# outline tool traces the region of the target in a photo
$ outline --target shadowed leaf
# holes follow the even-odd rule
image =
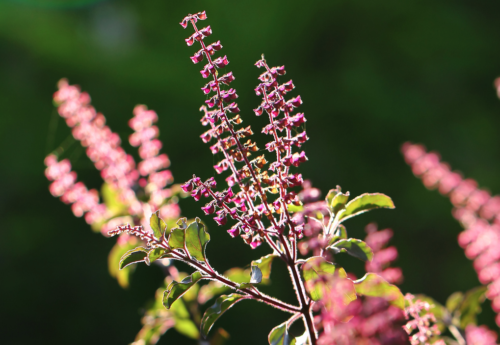
[[[446,308],[447,308],[449,312],[453,313],[460,305],[462,302],[464,298],[464,294],[461,292],[456,292],[449,296],[446,302]]]
[[[223,295],[219,297],[211,307],[206,310],[202,318],[201,323],[201,331],[203,336],[206,337],[213,325],[222,314],[240,300],[245,298],[244,296],[237,294],[232,294],[228,295]]]
[[[168,310],[174,302],[183,295],[196,283],[202,278],[201,272],[197,271],[192,274],[192,275],[185,278],[180,282],[173,281],[164,293],[163,300],[163,304]]]
[[[144,262],[147,256],[148,252],[145,248],[141,247],[138,247],[128,251],[121,257],[119,265],[119,268],[122,269],[128,266],[129,265],[134,264],[140,262]]]
[[[364,242],[360,240],[350,238],[352,239],[344,239],[340,240],[327,248],[332,249],[337,252],[346,252],[350,255],[358,258],[364,261],[371,261],[373,258],[373,252],[371,248]]]
[[[296,339],[288,333],[288,322],[285,322],[281,324],[272,329],[268,337],[269,343],[271,345],[295,345],[296,343]]]
[[[477,316],[481,311],[481,305],[484,301],[486,297],[485,295],[487,288],[483,286],[472,289],[465,293],[464,299],[459,308],[460,314],[460,326],[463,330],[469,324],[477,325]]]

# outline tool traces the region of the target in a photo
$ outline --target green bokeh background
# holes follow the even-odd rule
[[[213,175],[213,157],[198,137],[202,130],[198,109],[205,99],[199,88],[205,83],[189,58],[195,48],[185,46],[184,39],[192,32],[177,25],[185,14],[206,9],[215,40],[220,39],[231,62],[226,71],[234,71],[243,119],[258,133],[265,120],[252,115],[259,99],[253,92],[259,72],[253,65],[263,52],[272,66],[284,63],[302,98],[310,141],[304,146],[310,162],[301,166],[302,174],[325,192],[338,184],[355,195],[365,192],[384,192],[392,197],[398,209],[373,212],[349,221],[347,227],[353,237],[364,237],[363,227],[371,221],[393,229],[405,277],[402,292],[427,293],[442,302],[453,292],[479,286],[474,270],[455,240],[461,228],[451,217],[451,203],[436,192],[428,192],[405,165],[398,148],[406,140],[422,143],[439,152],[452,166],[496,193],[500,192],[500,116],[500,104],[491,83],[500,73],[499,16],[500,2],[483,0],[399,1],[346,0],[274,1],[138,1],[4,0],[0,2],[0,308],[2,344],[128,344],[140,328],[141,308],[152,298],[163,277],[159,268],[138,267],[128,290],[123,290],[107,273],[107,254],[115,241],[91,232],[84,220],[73,217],[69,207],[49,195],[43,162],[44,156],[59,146],[71,133],[53,109],[51,98],[57,81],[65,76],[91,94],[93,105],[107,117],[109,126],[125,140],[131,132],[127,125],[134,105],[142,103],[157,111],[164,150],[170,157],[176,182],[183,182],[195,173],[205,179]],[[217,322],[231,334],[230,344],[265,344],[269,330],[288,316],[256,302],[242,302]],[[266,247],[252,251],[212,222],[208,256],[219,271],[246,264],[267,252]],[[65,152],[80,177],[89,187],[100,188],[100,176],[77,143]],[[272,275],[273,285],[262,290],[294,303],[294,298],[284,265],[276,264]],[[191,218],[202,213],[193,200],[182,200],[182,213]],[[191,344],[173,330],[159,344]],[[494,327],[492,310],[486,302],[480,321]],[[347,267],[360,273],[363,264],[345,259]]]

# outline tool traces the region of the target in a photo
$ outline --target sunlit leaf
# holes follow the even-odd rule
[[[355,198],[345,205],[345,210],[343,210],[336,215],[337,221],[343,221],[350,218],[368,211],[379,208],[388,208],[392,209],[395,208],[394,204],[391,198],[383,194],[379,193],[365,193]]]
[[[371,261],[373,258],[373,252],[371,248],[364,242],[360,240],[351,238],[352,239],[344,239],[340,240],[327,248],[332,249],[336,252],[346,252],[350,255],[360,259],[364,261]]]
[[[335,232],[330,238],[328,241],[328,246],[329,246],[341,239],[346,239],[348,238],[346,229],[344,225],[343,224],[339,224]]]
[[[205,253],[205,249],[207,244],[210,240],[210,235],[206,232],[205,227],[201,222],[200,218],[196,218],[195,221],[189,224],[185,231],[185,237],[186,247],[190,255],[195,258],[199,261],[206,261]]]
[[[202,304],[214,297],[231,290],[229,287],[217,281],[210,281],[209,283],[202,286],[199,291],[198,296],[198,301]],[[228,278],[233,282],[245,284],[249,281],[249,276],[251,275],[251,271],[248,269],[244,270],[240,268],[233,268],[223,273],[223,275]]]
[[[185,229],[175,228],[171,231],[168,242],[168,244],[171,249],[184,249],[185,239]]]
[[[168,251],[162,248],[156,248],[149,251],[148,254],[147,258],[148,264],[152,263],[157,260],[159,259],[168,258],[172,257],[170,253],[166,252]]]
[[[340,187],[338,186],[337,185],[337,189],[330,190],[326,198],[327,204],[331,211],[335,214],[337,214],[340,210],[344,209],[348,201],[350,195],[349,192],[343,193],[340,191]]]
[[[166,224],[159,216],[159,211],[155,211],[150,218],[150,226],[153,231],[154,237],[161,240],[162,236],[166,230],[167,228]]]
[[[313,300],[316,301],[321,299],[323,295],[323,291],[325,287],[320,281],[316,281],[322,276],[335,276],[341,278],[346,278],[347,274],[343,268],[338,268],[332,263],[328,262],[325,258],[321,257],[310,257],[302,266],[302,274],[306,284],[306,287]]]
[[[472,289],[465,294],[464,299],[459,308],[460,314],[460,328],[465,329],[467,325],[471,324],[476,325],[477,323],[477,316],[481,311],[481,305],[484,301],[486,297],[485,295],[487,288],[483,286]]]
[[[374,273],[367,273],[364,277],[358,280],[354,281],[354,286],[357,294],[366,296],[375,297],[380,297],[385,299],[391,304],[403,310],[404,310],[405,304],[404,296],[403,295],[398,287],[389,283],[382,278],[378,275]]]
[[[101,192],[104,203],[110,215],[110,218],[119,215],[123,215],[127,214],[128,207],[121,201],[120,196],[120,191],[109,184],[105,183],[101,187]]]
[[[116,243],[113,247],[108,256],[108,269],[111,276],[117,279],[118,282],[121,287],[128,288],[130,276],[133,271],[135,267],[133,266],[129,266],[123,269],[119,269],[119,264],[122,256],[128,251],[135,248],[137,244],[133,244],[129,242],[122,244]]]
[[[179,298],[183,295],[196,283],[202,278],[201,272],[197,271],[192,274],[192,275],[185,278],[180,282],[173,281],[168,287],[166,291],[164,292],[163,303],[168,310],[172,304]]]
[[[175,322],[174,328],[180,333],[184,335],[193,339],[198,339],[199,337],[199,332],[198,328],[192,320],[188,319],[177,319]]]
[[[460,305],[464,299],[464,294],[461,292],[456,292],[451,295],[448,298],[446,302],[446,307],[450,313],[453,313]]]
[[[296,339],[288,333],[288,322],[285,322],[281,324],[272,329],[268,337],[269,344],[272,345],[295,345],[296,343]]]
[[[215,304],[208,308],[205,312],[202,318],[201,323],[201,332],[204,337],[206,337],[213,325],[222,314],[240,300],[245,298],[244,296],[237,294],[231,294],[229,295],[223,295],[216,299]]]
[[[265,279],[269,279],[271,272],[271,268],[272,262],[274,259],[279,257],[279,255],[274,254],[271,254],[264,256],[257,260],[252,261],[252,266],[257,266],[260,270],[262,274],[262,278]]]
[[[304,208],[303,205],[298,206],[293,204],[289,204],[287,205],[287,209],[290,213],[294,213],[303,211]]]
[[[148,250],[142,247],[138,247],[128,251],[121,257],[119,265],[119,268],[122,269],[128,266],[129,265],[134,264],[140,262],[144,262],[147,256],[148,252]]]

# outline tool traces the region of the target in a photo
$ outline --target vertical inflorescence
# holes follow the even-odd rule
[[[386,247],[393,235],[393,231],[390,229],[377,230],[377,224],[371,223],[366,226],[365,230],[367,234],[365,241],[369,247],[373,250],[374,255],[372,261],[367,261],[365,265],[366,271],[376,273],[383,277],[387,281],[394,284],[401,284],[403,280],[403,276],[401,268],[397,267],[390,267],[391,263],[396,260],[398,256],[398,252],[395,246]]]
[[[292,145],[299,147],[308,139],[305,132],[293,135],[294,129],[300,127],[305,121],[303,113],[291,115],[292,111],[302,103],[300,96],[285,101],[285,95],[295,87],[291,80],[283,84],[278,83],[277,77],[285,74],[284,67],[269,67],[264,59],[259,60],[256,65],[265,69],[259,78],[261,82],[255,90],[263,99],[262,103],[255,111],[257,117],[267,112],[270,122],[262,131],[273,136],[272,141],[265,145],[266,150],[276,155],[276,160],[266,169],[267,161],[264,154],[252,158],[252,154],[260,150],[250,137],[253,133],[250,126],[237,128],[242,122],[238,106],[234,101],[238,96],[235,89],[227,88],[234,79],[232,71],[221,75],[217,72],[229,64],[227,56],[213,58],[214,53],[222,48],[220,41],[206,45],[204,39],[212,34],[210,25],[200,30],[196,25],[197,21],[206,19],[205,11],[185,17],[181,24],[185,28],[191,23],[195,31],[186,41],[189,47],[198,41],[202,47],[190,59],[196,64],[206,59],[206,64],[200,72],[204,78],[212,78],[202,89],[209,98],[201,109],[204,113],[201,123],[210,128],[200,136],[204,142],[216,142],[210,148],[213,154],[223,153],[223,159],[214,166],[218,175],[229,169],[231,174],[226,178],[229,188],[219,192],[213,190],[216,184],[215,179],[211,178],[204,182],[196,176],[184,185],[183,189],[198,200],[203,196],[214,199],[201,208],[207,214],[215,214],[214,220],[220,225],[225,225],[228,216],[237,221],[228,231],[232,237],[240,235],[253,249],[266,240],[277,252],[282,251],[270,237],[277,237],[282,242],[287,242],[285,232],[292,243],[291,251],[295,253],[297,235],[301,235],[302,227],[291,219],[286,205],[300,203],[296,193],[287,189],[302,185],[302,174],[291,174],[289,170],[292,165],[296,167],[307,160],[304,152],[292,153]],[[235,185],[239,186],[239,192],[233,191]]]
[[[474,267],[481,283],[488,286],[486,295],[492,302],[492,307],[497,314],[496,323],[500,326],[500,196],[491,196],[489,192],[477,187],[477,182],[471,179],[463,179],[459,173],[451,171],[449,165],[441,161],[437,153],[427,153],[424,146],[407,143],[401,147],[406,161],[412,168],[414,174],[421,179],[426,187],[430,189],[437,189],[442,194],[449,198],[454,207],[453,214],[465,229],[458,237],[459,244],[465,251],[466,256],[474,262]]]
[[[58,106],[58,112],[72,130],[73,137],[85,147],[87,155],[101,173],[101,177],[108,186],[118,193],[119,202],[126,206],[125,212],[108,209],[107,205],[99,203],[99,193],[95,190],[88,190],[82,182],[76,183],[76,173],[72,172],[69,160],[65,159],[58,162],[56,154],[50,154],[45,160],[47,178],[53,182],[50,188],[52,195],[61,197],[62,202],[71,203],[74,214],[79,217],[85,214],[85,219],[89,224],[97,226],[104,235],[123,222],[144,222],[149,213],[159,210],[162,217],[168,219],[179,217],[180,211],[177,203],[170,200],[174,192],[166,186],[174,181],[169,168],[170,162],[167,155],[159,153],[163,144],[158,140],[159,130],[154,124],[158,118],[157,114],[143,105],[136,106],[133,112],[135,116],[128,122],[134,132],[129,139],[131,146],[138,146],[141,160],[137,166],[133,157],[125,152],[121,145],[121,138],[107,126],[105,117],[90,104],[90,97],[86,92],[81,92],[78,86],[68,84],[67,80],[63,79],[58,83],[59,90],[54,94],[54,101]]]

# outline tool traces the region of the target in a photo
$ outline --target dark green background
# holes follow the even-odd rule
[[[202,131],[198,109],[205,99],[199,88],[205,83],[188,57],[195,51],[183,42],[192,29],[184,30],[177,24],[185,14],[206,9],[215,40],[220,39],[231,62],[225,71],[234,71],[243,119],[258,133],[266,120],[254,116],[252,110],[260,102],[253,92],[260,71],[252,65],[264,52],[271,65],[284,64],[303,100],[310,140],[304,147],[310,160],[301,167],[302,174],[325,192],[338,184],[355,195],[365,192],[384,192],[392,197],[398,209],[377,211],[346,223],[351,236],[364,237],[363,226],[372,221],[393,228],[404,274],[403,292],[426,293],[443,302],[453,291],[469,289],[479,284],[470,262],[455,242],[461,227],[451,218],[449,201],[435,192],[428,192],[412,174],[398,151],[404,140],[418,141],[441,153],[446,162],[495,192],[499,192],[500,106],[491,82],[500,74],[499,18],[500,2],[483,0],[415,1],[386,0],[278,1],[96,1],[2,0],[0,6],[0,304],[1,344],[125,344],[132,341],[140,326],[141,308],[153,295],[163,276],[158,268],[139,267],[127,292],[107,274],[106,256],[114,241],[90,232],[84,220],[73,217],[69,207],[49,195],[42,158],[60,145],[70,133],[54,111],[51,100],[57,80],[65,76],[91,94],[93,105],[107,116],[109,126],[125,140],[131,131],[126,125],[134,105],[142,103],[157,111],[164,149],[172,160],[172,171],[178,183],[189,179],[193,172],[205,179],[214,174],[210,167],[215,160],[198,136]],[[268,331],[287,316],[262,304],[243,301],[217,323],[232,334],[231,344],[265,344]],[[253,252],[212,222],[208,256],[220,272],[234,265],[243,266],[268,251],[263,247]],[[100,188],[100,177],[77,143],[66,151],[80,177],[89,187]],[[277,264],[272,275],[273,286],[263,289],[293,303],[294,299],[284,266]],[[192,199],[181,202],[183,213],[190,218],[202,213]],[[160,344],[182,344],[183,340],[172,330]],[[361,273],[362,264],[351,260],[343,260],[349,268]],[[481,322],[493,324],[488,302]]]

